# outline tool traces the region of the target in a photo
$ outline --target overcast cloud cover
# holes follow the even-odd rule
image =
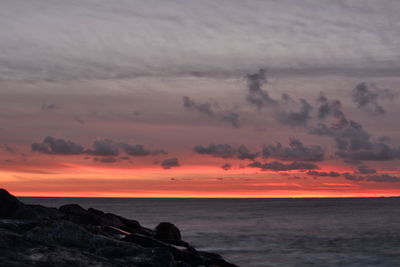
[[[97,178],[90,168],[112,168],[103,171],[102,179],[110,179],[116,168],[126,171],[126,179],[159,180],[199,179],[204,183],[212,178],[226,184],[218,189],[228,193],[237,189],[225,179],[277,179],[291,190],[299,190],[299,184],[307,190],[321,190],[325,180],[352,183],[356,191],[395,190],[399,187],[400,131],[398,120],[400,53],[400,2],[396,0],[270,0],[266,1],[216,0],[149,0],[145,1],[125,0],[37,0],[0,0],[0,157],[1,179],[14,190],[22,192],[21,172],[25,172],[24,181],[33,181],[29,174],[48,173],[50,169],[68,176],[81,170],[81,180]],[[296,176],[305,178],[288,180],[284,172],[297,172]],[[246,180],[239,180],[237,187],[247,188]],[[274,189],[259,187],[260,193]],[[25,190],[38,190],[33,186]]]

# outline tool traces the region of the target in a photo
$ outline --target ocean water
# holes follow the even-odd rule
[[[159,222],[168,221],[177,225],[182,232],[183,239],[198,249],[219,253],[229,261],[243,267],[290,266],[400,266],[400,198],[307,199],[147,199],[125,198],[20,198],[26,203],[57,207],[64,204],[77,203],[86,208],[91,207],[137,220],[144,226],[154,228]]]

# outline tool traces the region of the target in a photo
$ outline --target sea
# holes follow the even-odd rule
[[[172,222],[181,230],[183,239],[198,249],[218,253],[227,260],[239,266],[246,267],[289,266],[400,266],[400,198],[332,198],[310,199],[180,199],[134,198],[49,198],[25,197],[20,199],[26,203],[57,207],[66,204],[76,203],[86,208],[91,207],[139,221],[142,226],[153,228],[160,222]]]

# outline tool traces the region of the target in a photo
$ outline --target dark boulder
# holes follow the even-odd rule
[[[181,240],[181,235],[180,231],[174,224],[167,222],[162,222],[155,228],[154,233],[154,238],[155,238],[164,242],[165,242],[173,244],[177,244],[182,241]]]

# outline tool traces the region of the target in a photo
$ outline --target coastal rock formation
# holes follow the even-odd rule
[[[64,267],[78,266],[87,267],[91,266],[102,267],[207,267],[235,267],[236,265],[226,262],[220,255],[212,253],[199,251],[182,240],[180,230],[172,223],[162,222],[153,230],[141,226],[139,222],[91,208],[87,210],[76,204],[62,206],[58,209],[45,207],[38,205],[28,205],[23,203],[3,189],[0,189],[0,267],[19,267],[38,266],[42,267],[53,266]]]

